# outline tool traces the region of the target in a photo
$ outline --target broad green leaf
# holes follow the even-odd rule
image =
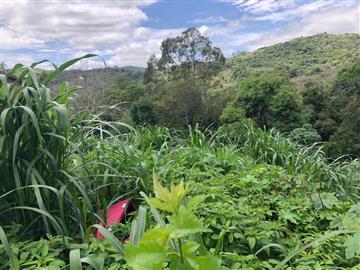
[[[336,196],[332,193],[321,193],[321,199],[324,206],[329,209],[332,209],[334,204],[338,202],[338,200]]]
[[[287,221],[289,221],[295,224],[299,224],[298,223],[299,216],[295,213],[290,211],[284,210],[280,210],[279,213],[279,217],[284,220]]]
[[[360,231],[360,203],[359,203],[352,206],[351,207],[348,211],[344,218],[343,222],[346,228],[356,231]]]
[[[170,231],[166,228],[160,227],[156,227],[147,231],[146,232],[140,242],[141,243],[150,242],[154,242],[154,241],[162,245],[166,245],[169,239],[170,233]]]
[[[96,270],[102,270],[104,269],[105,255],[105,254],[99,256],[99,255],[92,254],[90,255],[86,256],[88,257],[81,258],[81,262],[84,263],[86,263],[90,265]]]
[[[128,265],[134,270],[157,270],[162,269],[162,266],[166,258],[166,253],[167,249],[163,246],[155,242],[154,243],[149,242],[142,244],[138,247],[131,244],[126,245],[125,250],[125,259]]]
[[[318,210],[323,209],[321,208],[325,207],[328,209],[332,209],[333,205],[338,201],[337,197],[332,193],[325,192],[321,193],[316,192],[311,194],[311,199],[314,204],[315,209]]]
[[[220,270],[221,268],[221,262],[220,258],[217,257],[212,255],[208,255],[204,256],[201,256],[197,257],[197,261],[199,265],[199,266],[198,270],[210,270],[208,269],[215,270]]]
[[[311,199],[314,205],[314,207],[317,211],[318,210],[322,209],[323,205],[322,203],[318,192],[315,192],[311,194]]]
[[[170,237],[174,238],[178,238],[182,237],[187,236],[190,234],[196,234],[194,233],[209,231],[202,224],[200,220],[190,211],[184,208],[180,208],[177,214],[173,215],[170,219],[169,231],[170,230],[171,231],[170,236]]]
[[[360,232],[353,235],[344,243],[345,251],[345,255],[346,259],[350,259],[356,256],[356,255],[360,255]]]
[[[208,197],[204,195],[197,195],[199,196],[190,197],[188,200],[187,205],[187,209],[192,210],[192,211],[197,209],[200,204]]]
[[[173,213],[175,213],[180,206],[183,200],[186,195],[188,190],[188,189],[187,185],[186,187],[183,182],[177,185],[171,184],[170,190],[164,188],[156,178],[154,178],[153,182],[154,190],[156,198],[150,198],[149,201],[152,206],[161,210]]]
[[[256,238],[252,237],[247,237],[248,243],[249,246],[252,251],[255,246],[256,242]]]
[[[138,247],[130,243],[125,246],[125,255],[124,257],[129,266],[131,266],[135,270],[155,270],[162,269],[162,266],[166,258],[166,255],[169,247],[168,242],[169,233],[163,228],[158,227],[153,229],[146,232],[140,242],[140,244]]]

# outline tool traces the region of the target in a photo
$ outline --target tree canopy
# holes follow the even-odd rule
[[[225,62],[225,57],[219,48],[212,46],[212,42],[208,38],[204,36],[195,28],[189,28],[180,35],[174,38],[169,38],[163,41],[161,45],[161,56],[158,61],[158,65],[161,70],[166,70],[181,76],[188,76],[190,75],[194,77],[203,78],[217,72]]]
[[[293,86],[283,77],[274,75],[263,75],[256,77],[251,77],[242,81],[240,85],[238,94],[233,103],[229,104],[233,109],[227,108],[224,112],[228,115],[229,119],[239,119],[239,117],[251,118],[261,127],[266,127],[268,128],[275,127],[282,131],[289,131],[297,127],[301,124],[300,112],[301,108]],[[222,119],[226,122],[226,115],[223,115]],[[240,114],[236,117],[236,113]]]

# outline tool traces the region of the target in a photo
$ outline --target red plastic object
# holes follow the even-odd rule
[[[126,199],[124,200],[114,204],[108,209],[106,223],[106,228],[110,227],[111,224],[116,223],[120,223],[124,218],[127,212],[128,207],[131,203],[131,199]],[[97,239],[103,240],[104,236],[101,234],[99,230],[97,230],[96,235]],[[103,221],[98,224],[104,227]],[[103,211],[101,208],[100,212],[102,215]]]

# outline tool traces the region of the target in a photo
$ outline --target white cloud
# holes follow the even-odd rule
[[[273,12],[283,8],[289,8],[294,7],[295,3],[295,0],[286,0],[282,1],[276,0],[220,0],[223,2],[228,2],[235,6],[241,10],[254,14],[261,14],[269,12]]]
[[[320,12],[330,7],[332,8],[336,7],[340,8],[346,6],[352,5],[352,1],[346,1],[336,2],[332,0],[322,1],[324,0],[316,1],[303,4],[291,9],[287,9],[282,11],[276,12],[261,16],[255,18],[255,20],[261,20],[280,21],[292,19],[306,16],[315,12]]]
[[[230,2],[235,6],[242,10],[255,14],[260,14],[268,12],[273,12],[278,10],[282,8],[289,8],[294,6],[296,1],[292,0],[286,0],[282,1],[276,0],[225,0],[226,2]]]
[[[320,13],[315,13],[305,17],[299,21],[295,21],[290,23],[286,26],[275,31],[261,33],[254,39],[240,41],[239,45],[241,45],[250,50],[254,50],[261,47],[287,41],[300,36],[308,36],[325,32],[333,34],[350,33],[360,33],[360,7],[356,5],[354,6],[328,9]],[[253,33],[255,38],[258,33]]]
[[[30,36],[25,34],[20,31],[17,31],[11,30],[5,27],[0,27],[1,34],[0,35],[0,44],[2,48],[14,49],[30,47],[39,47],[43,45],[45,41]]]
[[[141,6],[153,4],[155,0],[130,1],[106,0],[102,1],[80,0],[70,2],[51,0],[38,1],[22,0],[15,0],[2,3],[3,7],[0,27],[2,33],[1,46],[5,51],[7,55],[3,55],[3,60],[10,64],[21,61],[28,65],[34,61],[33,57],[49,53],[53,53],[66,59],[76,57],[90,52],[101,55],[113,55],[109,61],[109,65],[145,65],[148,57],[153,53],[158,53],[161,41],[172,33],[172,29],[156,31],[145,27],[141,27],[141,23],[147,20],[147,15],[142,11]],[[9,52],[14,49],[31,49],[36,50],[32,57],[16,56],[14,52]],[[85,60],[75,67],[86,66],[93,67],[103,64],[96,60]]]
[[[155,30],[147,28],[140,30],[146,33],[141,40],[136,41],[126,44],[119,46],[116,50],[114,55],[107,63],[108,65],[113,66],[121,66],[132,65],[136,66],[145,67],[148,59],[152,54],[159,54],[160,50],[161,42],[165,39],[169,37],[174,37],[180,34],[184,29],[173,29]]]
[[[0,59],[0,63],[5,63],[7,67],[12,67],[16,64],[19,63],[26,65],[30,65],[35,62],[36,62],[30,55],[16,54],[3,54],[2,59],[1,61]]]
[[[143,21],[147,20],[147,16],[139,7],[150,4],[156,1],[143,1],[139,2],[135,1],[92,1],[78,0],[74,2],[58,1],[33,1],[15,0],[11,2],[7,1],[2,3],[3,9],[1,20],[5,22],[3,27],[6,31],[4,36],[3,45],[6,49],[12,44],[16,44],[17,40],[13,38],[21,33],[21,38],[30,41],[34,44],[37,42],[63,41],[75,48],[87,48],[91,49],[105,47],[109,48],[116,47],[119,43],[124,42],[130,38],[133,32]]]
[[[356,0],[344,0],[340,1],[332,0],[316,0],[312,1],[294,0],[286,0],[282,1],[278,0],[219,0],[222,1],[229,2],[236,7],[241,11],[248,14],[248,19],[258,21],[270,21],[274,22],[279,21],[291,20],[304,17],[315,12],[320,12],[325,9],[329,8],[350,6],[357,2]]]
[[[197,18],[193,20],[188,21],[187,23],[190,24],[214,24],[227,22],[227,20],[222,16],[210,16],[208,17],[203,17]]]

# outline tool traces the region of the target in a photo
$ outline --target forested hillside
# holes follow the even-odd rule
[[[324,33],[308,37],[300,37],[290,41],[262,48],[252,52],[246,52],[229,58],[227,62],[229,68],[236,79],[241,79],[253,75],[258,75],[266,72],[270,72],[274,71],[288,75],[294,82],[304,83],[309,80],[319,80],[325,84],[333,79],[338,70],[360,59],[360,34],[350,34],[334,35]]]

